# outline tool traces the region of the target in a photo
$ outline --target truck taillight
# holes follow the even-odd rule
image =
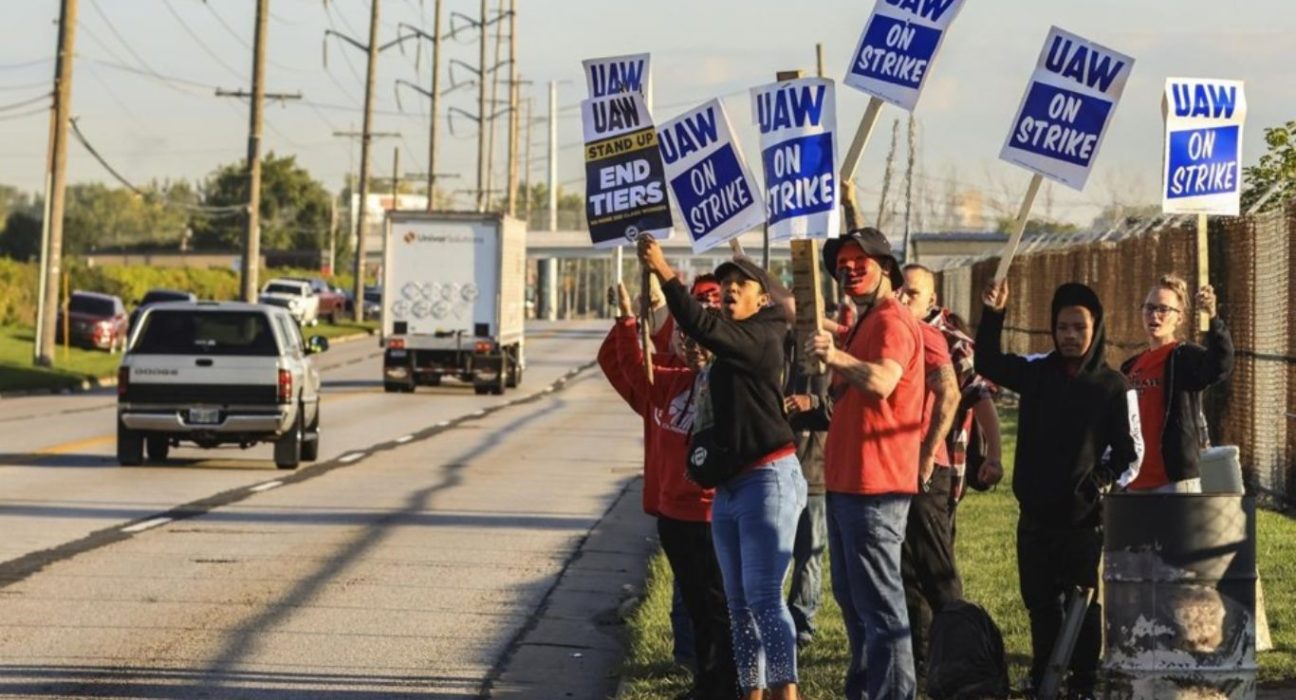
[[[279,403],[290,403],[293,398],[293,380],[291,371],[286,369],[278,369],[278,388],[277,397]]]
[[[126,395],[129,383],[130,368],[126,366],[120,366],[118,372],[117,393],[119,397],[123,397]]]
[[[493,349],[493,344],[489,341],[482,341],[480,340],[475,342],[474,348],[474,352],[479,354],[490,353]]]
[[[405,348],[405,340],[402,338],[393,338],[388,340],[387,346],[392,349],[401,349]]]

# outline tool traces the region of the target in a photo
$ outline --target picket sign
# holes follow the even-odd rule
[[[665,168],[666,178],[692,240],[694,253],[700,254],[760,225],[766,218],[765,206],[729,122],[722,101],[713,99],[659,126],[657,130],[659,149]]]
[[[1001,256],[995,277],[996,282],[1004,280],[1017,250],[1043,177],[1060,182],[1078,190],[1083,189],[1133,66],[1135,59],[1055,27],[1051,27],[1000,154],[1000,158],[1035,173],[1019,211],[1012,235]]]
[[[947,30],[964,5],[965,0],[877,0],[858,42],[843,82],[870,95],[869,102],[842,165],[841,185],[847,186],[853,177],[878,117],[883,101],[889,102],[909,112],[913,111]]]
[[[1169,214],[1195,214],[1197,221],[1197,284],[1199,288],[1209,283],[1208,215],[1237,216],[1240,209],[1241,181],[1241,154],[1247,105],[1243,81],[1181,78],[1167,78],[1162,103],[1162,111],[1165,127],[1163,194],[1163,212]],[[1199,310],[1197,328],[1204,333],[1209,327],[1209,316]]]

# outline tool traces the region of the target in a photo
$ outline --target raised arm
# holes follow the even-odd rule
[[[1008,286],[1006,280],[989,285],[983,297],[984,306],[976,336],[975,371],[995,383],[1021,393],[1027,387],[1030,372],[1029,361],[1019,356],[1004,353],[1002,349],[1002,331],[1008,295]]]

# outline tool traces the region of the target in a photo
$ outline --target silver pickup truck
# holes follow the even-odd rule
[[[119,371],[118,395],[117,458],[124,467],[141,464],[145,453],[152,462],[166,460],[170,447],[186,441],[204,449],[230,443],[245,448],[260,442],[273,442],[275,465],[281,469],[295,469],[301,461],[314,461],[319,454],[320,378],[310,356],[328,349],[327,339],[317,336],[304,343],[298,324],[288,309],[258,304],[199,301],[155,304],[145,309],[131,337]]]

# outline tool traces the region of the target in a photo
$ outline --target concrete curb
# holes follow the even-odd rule
[[[0,389],[0,400],[36,396],[60,395],[82,393],[100,389],[116,387],[118,383],[116,374],[108,376],[98,377],[87,376],[83,378],[80,384],[61,388],[47,388],[7,391]],[[342,335],[329,339],[330,345],[343,344],[375,337],[377,332]]]

